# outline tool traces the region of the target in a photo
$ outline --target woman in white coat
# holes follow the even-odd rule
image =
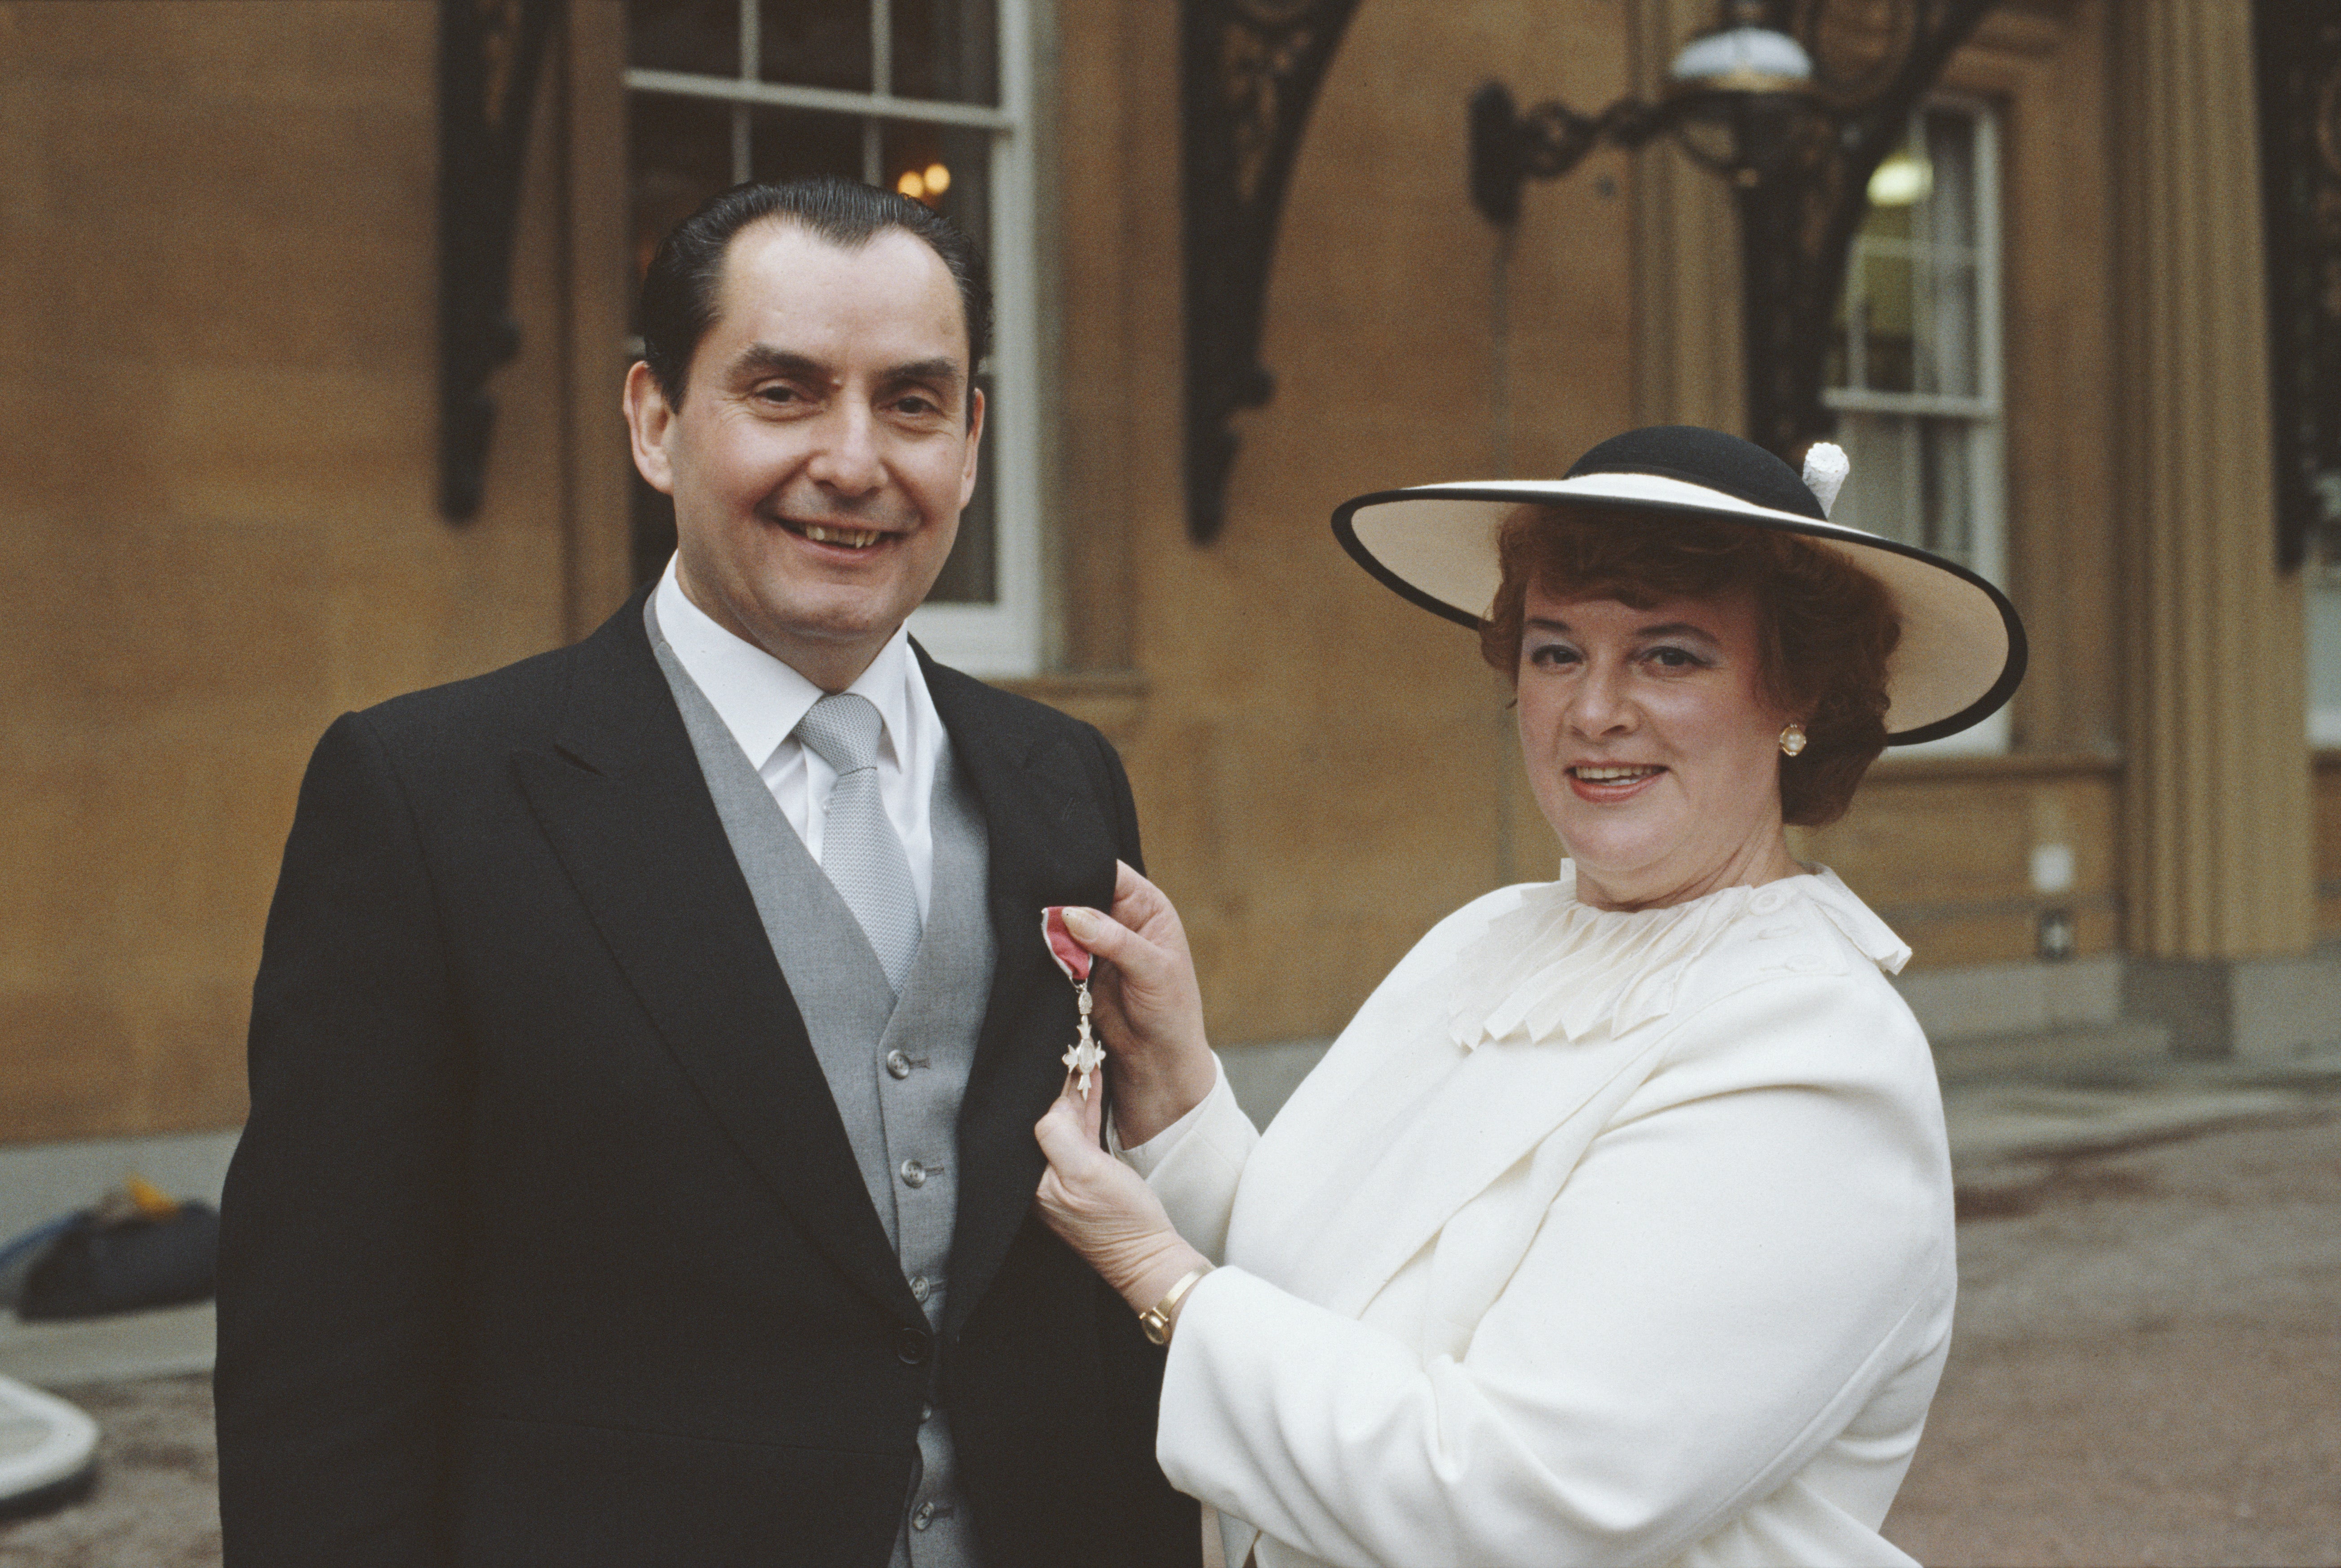
[[[2022,674],[2022,630],[2002,594],[1959,566],[1826,521],[1826,474],[1797,472],[1737,437],[1669,426],[1605,442],[1559,481],[1426,487],[1360,498],[1335,516],[1351,555],[1410,600],[1481,630],[1484,654],[1513,680],[1527,772],[1568,857],[1559,880],[1491,892],[1439,923],[1385,979],[1263,1136],[1240,1111],[1210,1050],[1177,914],[1151,886],[1126,871],[1111,913],[1069,911],[1071,931],[1098,958],[1118,1160],[1099,1148],[1101,1096],[1066,1095],[1041,1123],[1043,1216],[1169,1343],[1157,1453],[1171,1482],[1214,1508],[1230,1567],[1478,1568],[1501,1564],[1890,1564],[1910,1561],[1878,1533],[1915,1446],[1947,1350],[1955,1287],[1950,1174],[1931,1054],[1887,978],[1909,951],[1835,876],[1790,858],[1783,825],[1833,820],[1883,745],[1952,733],[1998,708]]]

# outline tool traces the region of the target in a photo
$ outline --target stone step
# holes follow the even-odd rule
[[[2169,1031],[2162,1026],[2140,1020],[1959,1038],[1935,1044],[1938,1077],[1947,1087],[1992,1079],[2066,1084],[2092,1080],[2159,1064],[2170,1057]]]

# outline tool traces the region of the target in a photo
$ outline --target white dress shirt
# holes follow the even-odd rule
[[[654,597],[658,625],[685,670],[709,700],[816,861],[822,858],[827,808],[837,774],[792,733],[823,691],[796,670],[723,628],[692,601],[681,587],[672,557]],[[899,629],[847,690],[872,701],[883,721],[876,761],[882,802],[906,852],[921,920],[929,914],[934,860],[930,804],[938,761],[948,738],[909,642],[907,626]]]

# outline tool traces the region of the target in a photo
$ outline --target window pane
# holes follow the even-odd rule
[[[819,174],[832,174],[856,181],[863,178],[862,121],[860,117],[814,112],[759,107],[752,112],[750,138],[752,178],[767,183]]]
[[[671,230],[706,200],[733,184],[732,165],[732,107],[710,101],[638,92],[629,98],[630,184],[635,284],[645,275],[657,245]]]
[[[1946,261],[1938,254],[1925,269],[1929,308],[1921,313],[1925,332],[1924,360],[1918,383],[1918,391],[1968,397],[1979,393],[1976,345],[1977,278],[1975,266],[1963,261]]]
[[[1916,237],[1916,201],[1906,201],[1889,204],[1872,204],[1868,210],[1858,233],[1858,243],[1889,242],[1889,248],[1899,249]],[[1898,152],[1895,156],[1900,158],[1906,155]]]
[[[760,0],[760,74],[765,81],[860,92],[874,91],[872,22],[868,0]]]
[[[1841,418],[1838,437],[1851,462],[1847,484],[1831,513],[1832,521],[1931,550],[1968,565],[1979,565],[1976,476],[1977,429],[1968,421],[1928,417],[1848,413]]]
[[[1928,205],[1929,237],[1935,244],[1971,250],[1977,243],[1978,191],[1976,159],[1977,123],[1971,115],[1946,110],[1933,110],[1923,116],[1928,161],[1931,168],[1932,194]]]
[[[1969,565],[1975,564],[1975,531],[1973,464],[1970,429],[1964,421],[1928,420],[1918,422],[1919,459],[1918,527],[1919,542],[1938,553]]]
[[[1908,497],[1913,488],[1907,421],[1892,416],[1848,413],[1840,418],[1838,440],[1847,452],[1850,467],[1845,484],[1830,512],[1831,521],[1888,538],[1915,543]]]
[[[2306,618],[2308,661],[2309,740],[2319,747],[2341,747],[2341,568],[2326,566],[2321,576],[2313,563],[2307,574]]]
[[[892,0],[892,91],[904,96],[985,104],[998,103],[997,20],[992,0]]]
[[[728,76],[738,76],[741,20],[738,0],[630,0],[628,6],[628,64],[638,68]]]
[[[989,132],[913,122],[888,122],[883,124],[881,176],[882,184],[920,201],[942,214],[988,249],[991,216]]]
[[[1913,264],[1907,255],[1865,250],[1857,260],[1860,276],[1856,329],[1861,338],[1862,386],[1880,391],[1910,392],[1916,383]]]

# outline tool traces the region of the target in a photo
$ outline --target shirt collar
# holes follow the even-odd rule
[[[662,633],[754,767],[762,770],[823,691],[793,668],[720,625],[692,601],[680,587],[675,559],[672,557],[656,591],[655,607]],[[890,745],[897,765],[907,765],[911,733],[908,623],[899,628],[848,690],[871,700],[882,719],[882,752]]]

